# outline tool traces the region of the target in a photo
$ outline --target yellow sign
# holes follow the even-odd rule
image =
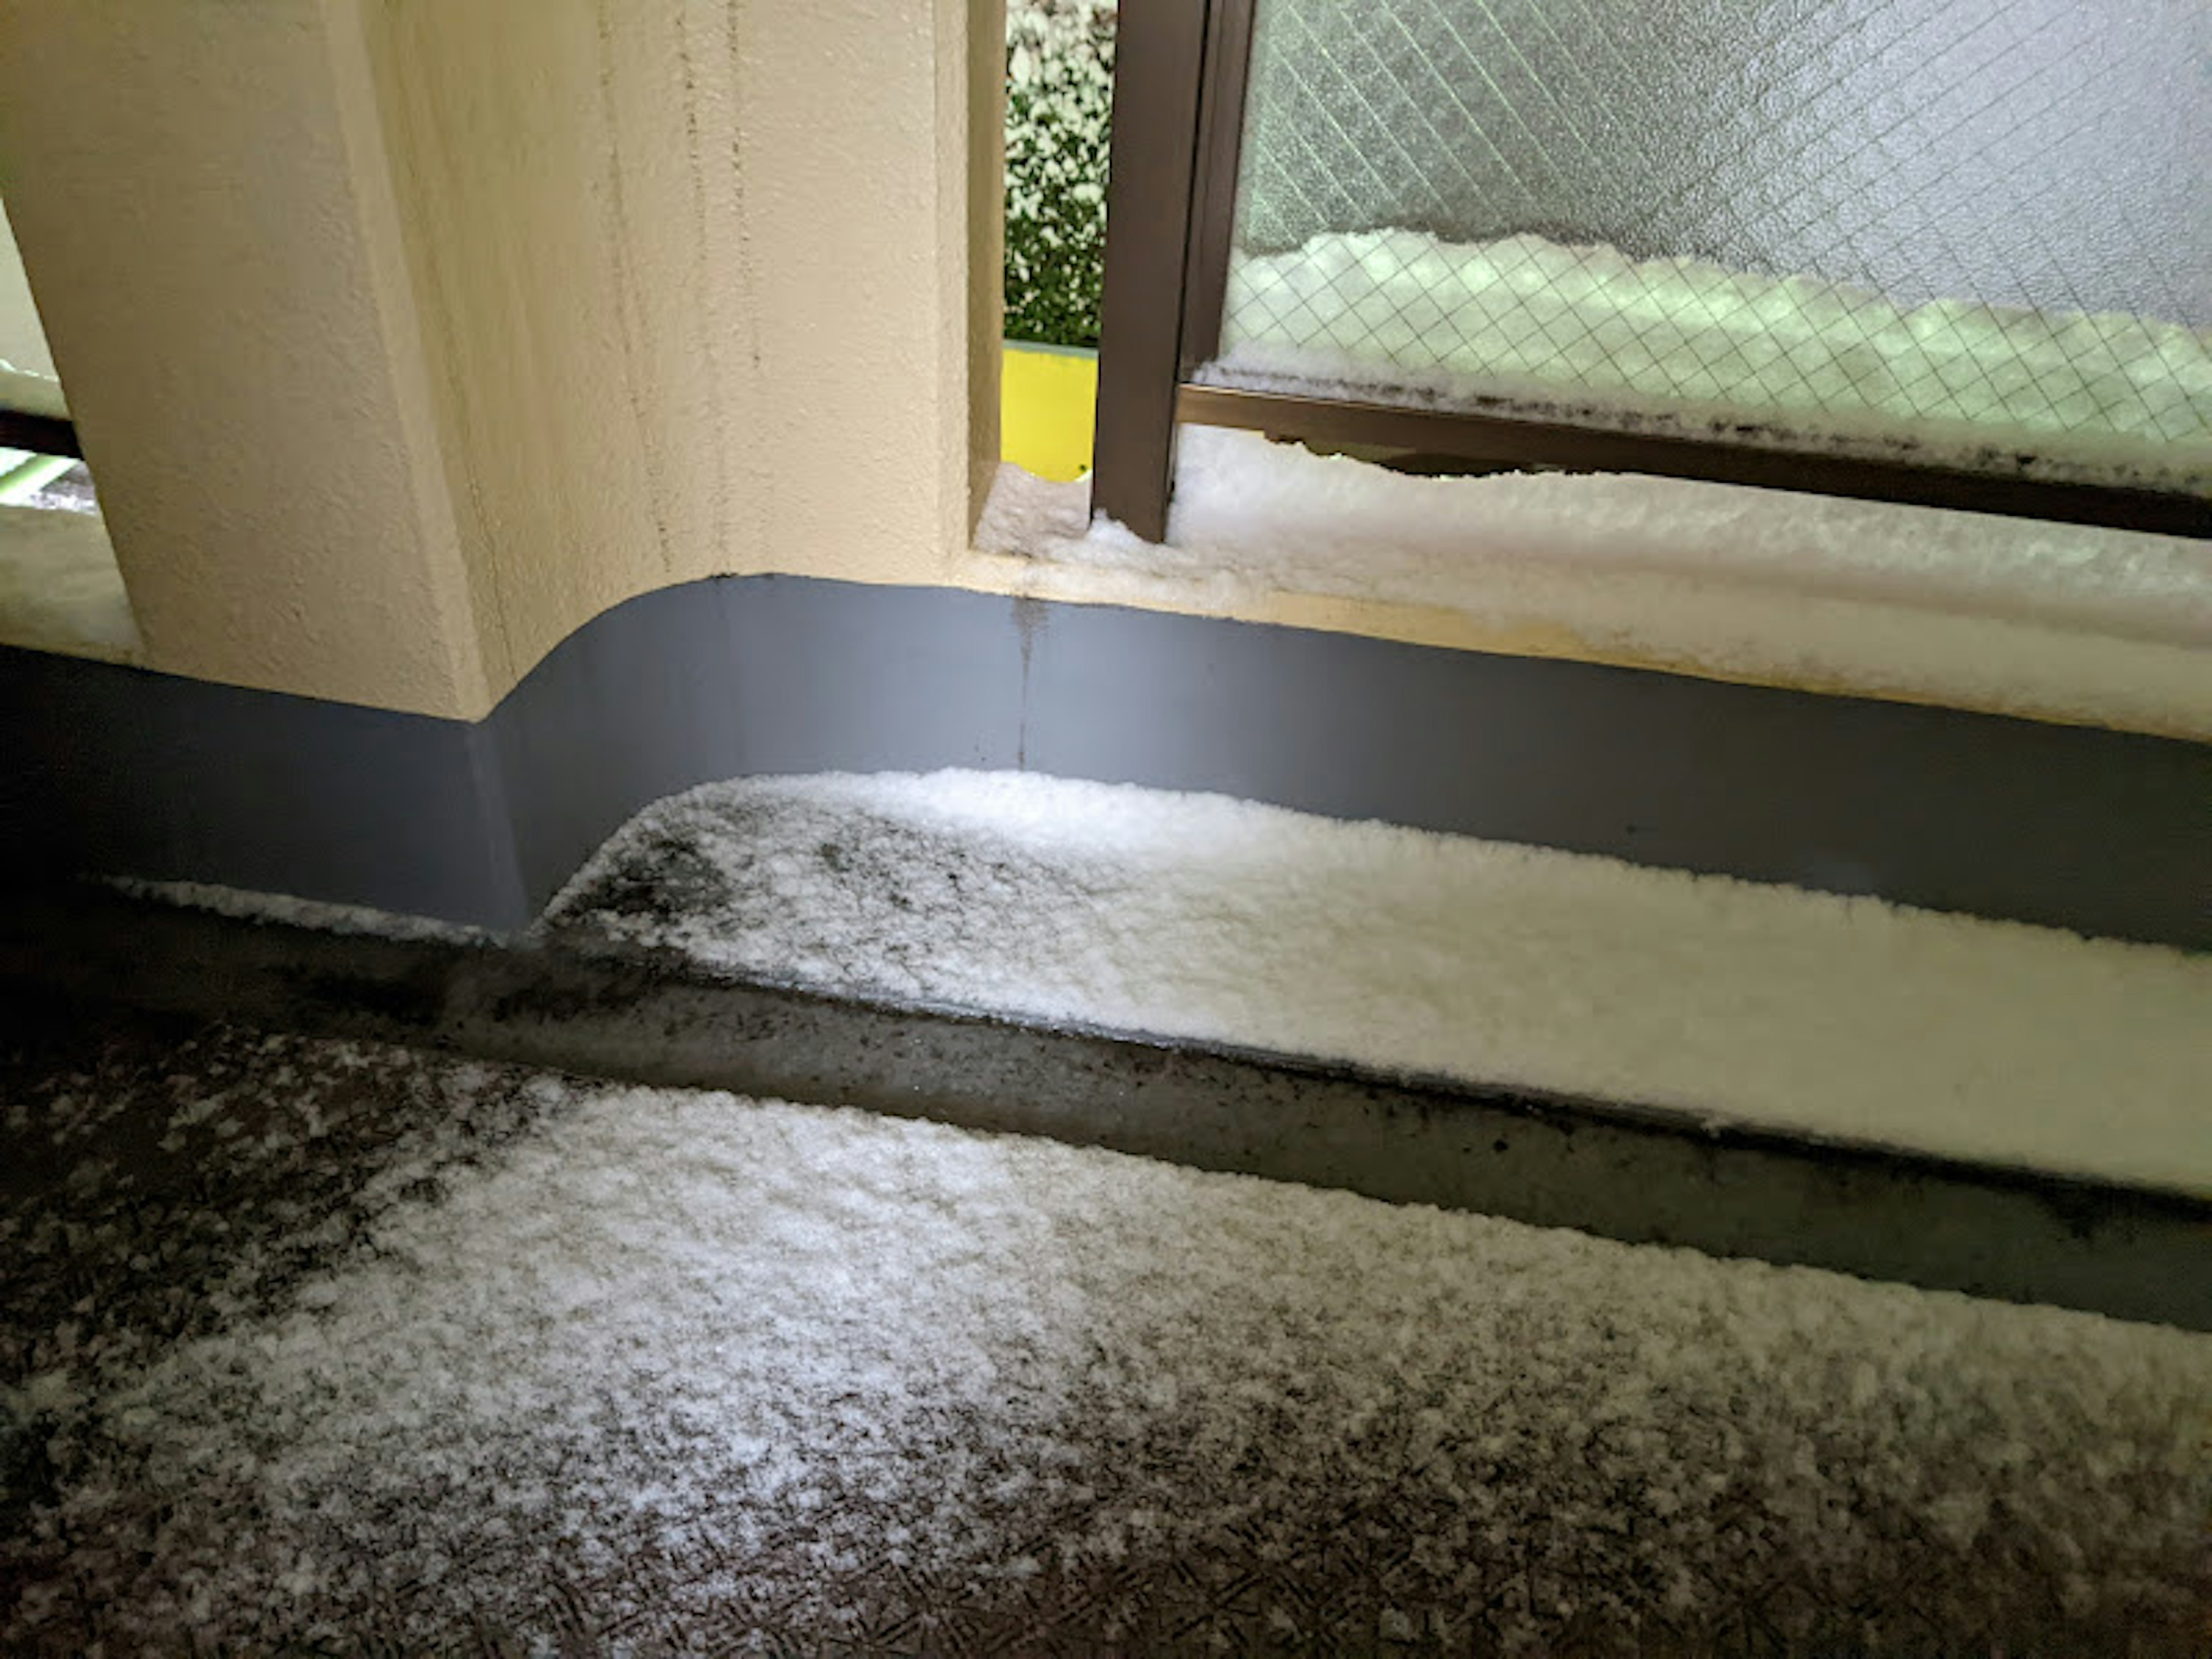
[[[1093,352],[1006,343],[1002,366],[1001,458],[1041,477],[1060,482],[1076,478],[1091,470],[1097,362]]]

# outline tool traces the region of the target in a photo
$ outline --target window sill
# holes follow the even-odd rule
[[[963,575],[973,585],[1039,597],[1181,611],[1519,654],[1560,657],[2212,741],[2212,548],[2188,540],[1685,481],[1611,476],[1411,477],[1238,433],[1194,427],[1182,432],[1170,544],[1147,544],[1113,524],[1088,525],[1088,484],[1053,484],[1003,468]]]

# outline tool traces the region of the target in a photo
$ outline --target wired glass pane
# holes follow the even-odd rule
[[[2203,489],[2212,469],[2212,6],[2195,0],[1259,0],[1221,353],[1199,378],[1221,384],[1463,408],[1512,407],[1613,426],[1887,453],[2039,474]]]

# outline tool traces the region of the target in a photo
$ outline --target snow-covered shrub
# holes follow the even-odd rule
[[[1007,19],[1007,96],[1006,132],[1006,332],[1012,338],[1074,345],[1096,344],[1102,279],[1111,91],[1117,11],[1116,0],[1009,0]]]

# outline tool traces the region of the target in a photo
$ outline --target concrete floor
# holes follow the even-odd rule
[[[911,1138],[1006,1171],[1009,1194],[1081,1248],[908,1269],[881,1261],[887,1242],[989,1236],[993,1210],[971,1175],[888,1213],[889,1238],[864,1248],[775,1223],[774,1183],[835,1198],[833,1171],[764,1167],[730,1240],[674,1230],[678,1247],[720,1251],[769,1225],[767,1254],[720,1255],[702,1288],[733,1311],[753,1306],[763,1263],[828,1301],[829,1325],[778,1324],[773,1347],[738,1349],[720,1395],[700,1366],[680,1254],[580,1287],[620,1234],[550,1268],[555,1303],[522,1287],[543,1252],[469,1219],[516,1162],[535,1170],[507,1200],[532,1227],[604,1229],[607,1180],[643,1179],[647,1213],[691,1207],[675,1164],[617,1172],[576,1163],[580,1120],[620,1126],[662,1103],[430,1050],[19,997],[1,1029],[1,1364],[0,1639],[14,1652],[1365,1652],[1720,1654],[2196,1651],[2203,1581],[2191,1514],[2212,1500],[2212,1467],[2186,1447],[2188,1398],[2212,1361],[2182,1333],[1622,1247],[1065,1150],[843,1114],[865,1170],[897,1165]],[[964,1385],[934,1350],[998,1297],[1024,1334]],[[792,1109],[698,1096],[680,1146],[769,1112],[787,1138]],[[751,1463],[716,1465],[726,1416],[750,1400],[773,1425]],[[1462,1225],[1445,1296],[1415,1241]],[[860,1379],[884,1363],[915,1370],[878,1399]],[[1250,1259],[1223,1267],[1207,1241],[1242,1234]]]
[[[2191,1515],[2212,1509],[2212,1470],[2187,1402],[2212,1397],[2204,1338],[2068,1314],[1607,1243],[1185,1170],[1240,1171],[1746,1255],[2207,1328],[2201,1206],[1835,1150],[1718,1136],[1582,1103],[1504,1096],[708,981],[662,961],[310,932],[86,895],[10,910],[0,933],[0,1632],[15,1651],[407,1651],[1895,1653],[2199,1651],[2211,1591]],[[588,1357],[637,1340],[521,1300],[452,1340],[521,1345],[473,1384],[421,1373],[422,1421],[404,1427],[423,1335],[515,1289],[447,1275],[454,1304],[368,1291],[407,1224],[432,1229],[416,1285],[516,1160],[539,1170],[548,1225],[597,1220],[599,1176],[576,1164],[575,1124],[687,1110],[682,1146],[790,1109],[621,1092],[635,1083],[866,1106],[840,1120],[869,1169],[914,1155],[992,1161],[1009,1196],[1083,1247],[978,1264],[973,1285],[902,1267],[849,1292],[855,1316],[927,1334],[967,1320],[981,1285],[1070,1321],[1046,1372],[1054,1439],[1033,1442],[1036,1382],[1003,1352],[971,1398],[939,1374],[864,1413],[856,1451],[848,1405],[787,1407],[803,1492],[706,1474],[673,1426],[700,1408],[691,1358],[645,1353],[623,1396],[525,1413],[469,1401],[514,1363],[597,1390]],[[893,1237],[988,1232],[990,1211],[970,1177],[886,1212]],[[332,1406],[267,1357],[349,1307],[368,1334],[329,1354]],[[1445,1304],[1393,1315],[1394,1284],[1432,1237],[1468,1255]],[[1656,1401],[1633,1450],[1580,1437],[1626,1381]],[[867,1333],[785,1328],[799,1391]],[[1190,1304],[1168,1342],[1133,1295]],[[634,1504],[679,1507],[678,1533],[640,1528]],[[1206,1240],[1241,1235],[1251,1260],[1223,1270]],[[658,1296],[675,1256],[614,1300]],[[946,1468],[984,1470],[981,1486],[939,1489]],[[839,1177],[794,1167],[797,1201]],[[713,1291],[750,1297],[736,1255]],[[800,1282],[847,1272],[834,1237],[823,1260]],[[1018,1133],[980,1142],[917,1119]],[[1794,1322],[1777,1348],[1759,1307]],[[132,1408],[165,1425],[133,1442]]]

